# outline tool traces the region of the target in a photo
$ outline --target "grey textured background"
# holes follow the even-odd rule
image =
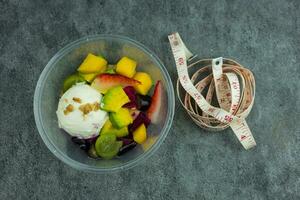
[[[278,1],[205,1],[201,0],[147,1],[136,0],[126,1],[60,1],[0,0],[0,72],[1,76],[0,93],[1,102],[0,139],[0,199],[300,199],[300,138],[299,119],[300,95],[299,86],[300,68],[299,64],[300,44],[300,1],[294,0]],[[180,32],[188,47],[202,58],[221,56],[233,58],[251,69],[256,76],[257,92],[255,105],[247,121],[255,136],[258,146],[250,151],[243,150],[230,129],[220,133],[209,133],[200,129],[192,123],[177,101],[175,118],[172,129],[164,143],[157,153],[145,162],[130,170],[114,174],[101,175],[89,174],[71,169],[53,156],[43,143],[36,130],[33,113],[33,94],[39,75],[50,58],[61,48],[72,41],[87,35],[105,33],[111,33],[125,35],[143,43],[155,52],[165,64],[174,83],[177,78],[174,65],[166,35],[174,31]]]

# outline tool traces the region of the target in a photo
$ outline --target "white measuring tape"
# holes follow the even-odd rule
[[[217,131],[223,130],[230,126],[237,137],[245,149],[250,149],[256,145],[254,138],[245,120],[245,119],[250,112],[254,103],[255,91],[255,80],[252,72],[233,60],[221,58],[200,60],[188,66],[186,60],[192,58],[193,54],[187,49],[178,33],[174,33],[168,36],[174,57],[179,79],[177,83],[177,93],[181,102],[194,122],[201,127],[208,130]],[[200,63],[204,63],[208,64],[195,72],[190,79],[188,72],[188,69],[196,66]],[[214,92],[215,91],[217,100],[219,104],[220,108],[211,105]],[[179,81],[185,92],[184,100],[181,99],[179,87]],[[202,74],[212,71],[212,74],[210,74],[197,83],[195,83]],[[207,91],[206,98],[200,93],[207,87]],[[191,97],[194,99],[194,107]]]

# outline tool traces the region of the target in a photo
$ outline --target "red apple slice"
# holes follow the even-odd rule
[[[105,94],[107,91],[109,89],[116,86],[120,86],[124,87],[129,86],[135,86],[141,84],[140,82],[131,78],[126,77],[121,75],[115,74],[99,74],[94,80],[91,85],[91,87],[95,88],[97,90],[101,93]]]
[[[157,81],[157,83],[156,83],[150,106],[147,112],[147,115],[151,122],[155,124],[156,123],[159,121],[159,114],[161,109],[162,101],[162,86],[161,81]]]

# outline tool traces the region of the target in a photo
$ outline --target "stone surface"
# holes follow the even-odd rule
[[[300,131],[299,122],[300,92],[299,88],[300,68],[299,64],[300,46],[300,2],[296,0],[254,1],[198,1],[163,1],[159,0],[147,1],[134,0],[126,1],[78,1],[60,1],[0,0],[0,72],[1,76],[0,95],[1,102],[0,139],[0,199],[300,199]],[[98,175],[80,172],[69,167],[54,157],[44,144],[39,135],[35,126],[33,111],[33,94],[39,75],[50,58],[61,48],[72,41],[87,35],[105,33],[111,33],[125,35],[143,43],[155,52],[166,65],[174,84],[176,80],[176,72],[166,35],[174,31],[178,31],[190,49],[202,58],[221,56],[233,58],[251,69],[256,77],[257,89],[255,106],[248,118],[248,122],[255,136],[258,146],[250,151],[244,151],[229,128],[222,133],[210,133],[200,129],[190,121],[187,115],[176,100],[176,113],[172,129],[161,148],[150,158],[139,166],[124,172],[112,174]]]

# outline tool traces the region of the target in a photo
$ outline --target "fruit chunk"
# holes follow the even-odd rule
[[[119,138],[119,141],[122,141],[123,145],[124,146],[128,145],[132,143],[136,143],[132,140],[134,139],[128,138],[126,138],[122,137],[124,138]]]
[[[114,69],[110,68],[111,69],[107,69],[105,72],[105,73],[110,74],[115,74],[116,73]]]
[[[108,111],[111,112],[117,112],[122,106],[130,101],[128,97],[121,86],[117,86],[117,87],[112,88],[109,90],[107,92],[104,96],[103,98],[100,106],[102,110]]]
[[[122,146],[122,141],[116,141],[116,136],[113,134],[105,134],[100,136],[99,136],[97,140],[96,139],[95,147],[96,153],[100,156],[105,159],[110,159],[114,157],[119,151],[119,150]]]
[[[101,129],[100,134],[100,135],[105,134],[107,134],[110,130],[112,127],[112,125],[109,119],[108,118]]]
[[[79,145],[80,149],[87,151],[88,151],[90,147],[92,144],[92,143],[91,139],[83,139],[76,137],[72,137],[71,139],[75,144]]]
[[[123,145],[119,150],[118,154],[119,156],[122,155],[136,147],[137,143],[132,140],[133,141],[128,144],[124,144],[124,143],[123,141]]]
[[[82,77],[76,73],[77,74],[73,74],[69,76],[64,80],[63,85],[63,92],[67,91],[68,89],[77,83],[81,82],[85,82],[84,78]]]
[[[113,113],[110,113],[109,118],[113,126],[119,129],[124,127],[127,126],[133,122],[133,120],[130,113],[128,109],[124,108],[120,108],[117,112]]]
[[[140,125],[133,133],[133,137],[134,141],[138,143],[138,144],[142,144],[145,141],[147,137],[146,128],[144,124]]]
[[[151,122],[150,120],[145,113],[141,112],[139,112],[138,116],[134,119],[133,123],[129,126],[129,131],[132,132],[136,130],[141,124],[144,124],[147,128]]]
[[[135,89],[131,86],[126,86],[128,87],[123,88],[124,91],[129,98],[130,100],[131,101],[123,106],[123,107],[130,108],[137,108],[138,105],[136,93]]]
[[[109,89],[116,86],[120,86],[124,87],[129,86],[136,86],[140,84],[142,84],[138,81],[121,75],[115,74],[101,74],[97,76],[92,83],[91,86],[97,90],[101,93],[105,94],[107,91]]]
[[[114,127],[113,132],[118,138],[120,137],[124,137],[128,135],[129,134],[128,127],[126,126],[120,129],[115,129]]]
[[[151,122],[155,124],[156,123],[159,121],[159,115],[162,103],[162,85],[160,81],[157,81],[154,91],[154,92],[152,96],[151,104],[147,112],[147,115]]]
[[[113,134],[117,136],[118,137],[124,137],[128,135],[129,134],[128,127],[126,126],[120,129],[114,128],[110,120],[108,119],[105,123],[101,130],[100,135],[105,134]]]
[[[133,78],[134,79],[140,82],[142,84],[136,85],[134,87],[139,94],[146,95],[152,86],[152,80],[149,74],[148,74],[144,72],[137,72]]]
[[[99,72],[95,73],[91,73],[87,74],[79,73],[80,76],[84,78],[87,82],[91,83],[95,78],[97,75],[101,73],[102,72]]]
[[[137,95],[138,109],[142,111],[144,111],[148,110],[149,106],[150,108],[151,101],[151,97],[147,95]]]
[[[90,53],[88,55],[82,63],[77,70],[77,71],[85,74],[90,73],[102,72],[106,70],[107,61],[103,58],[99,56],[96,56]]]
[[[103,73],[111,74],[115,74],[116,73],[115,70],[116,69],[115,65],[108,65],[105,72]]]
[[[137,65],[136,61],[133,60],[127,57],[122,57],[117,64],[116,71],[117,73],[127,77],[131,78],[135,75],[136,71],[136,67]]]

